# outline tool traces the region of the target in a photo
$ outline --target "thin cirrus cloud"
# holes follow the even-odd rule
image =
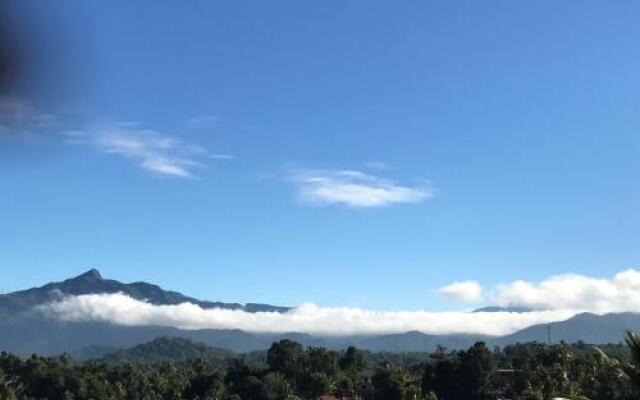
[[[141,129],[135,126],[124,125],[81,131],[68,132],[69,142],[73,144],[89,145],[105,153],[119,156],[134,162],[140,167],[156,175],[184,178],[195,178],[193,170],[204,165],[205,159],[225,159],[232,158],[232,156],[221,154],[212,154],[200,146],[186,143],[176,138],[148,129]]]
[[[427,185],[413,187],[399,184],[391,180],[353,170],[320,170],[300,169],[289,173],[287,179],[295,185],[300,200],[308,204],[325,205],[330,205],[334,204],[360,208],[385,206],[394,204],[411,203],[417,203],[431,198],[434,194],[433,188]]]

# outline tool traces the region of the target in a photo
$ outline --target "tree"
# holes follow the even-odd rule
[[[305,353],[301,344],[290,340],[285,339],[272,344],[267,354],[267,363],[272,371],[281,373],[291,382],[296,381],[304,366]]]
[[[286,378],[282,374],[273,372],[269,372],[264,376],[263,380],[268,390],[269,394],[269,398],[275,400],[286,400],[290,398],[294,393],[292,388]]]
[[[321,347],[310,347],[307,352],[307,362],[309,371],[323,373],[328,376],[334,375],[336,372],[338,362],[336,353]]]
[[[491,352],[487,349],[484,342],[478,342],[466,351],[459,352],[460,363],[458,369],[457,377],[461,390],[460,399],[482,399],[486,398],[494,368]]]
[[[435,392],[431,391],[425,394],[424,400],[438,400],[438,398]]]
[[[305,398],[313,399],[328,393],[331,387],[331,383],[327,375],[321,372],[306,372],[301,378],[299,384],[301,392],[304,394]]]
[[[602,350],[598,349],[600,355],[603,360],[611,365],[619,372],[619,376],[623,377],[631,385],[637,396],[640,396],[640,339],[635,332],[629,330],[626,332],[625,341],[630,351],[630,360],[628,361],[624,360],[619,357],[608,357]]]
[[[269,400],[269,392],[267,386],[258,378],[254,376],[249,376],[244,378],[236,388],[236,393],[240,395],[241,398],[248,400]]]
[[[345,374],[341,374],[335,377],[335,390],[338,398],[346,397],[351,398],[354,394],[354,382],[350,377]]]
[[[360,351],[353,346],[349,346],[343,355],[339,360],[339,365],[341,369],[351,376],[357,374],[357,372],[362,370],[365,365],[364,357]]]
[[[224,383],[222,377],[215,373],[211,374],[205,373],[202,371],[198,371],[190,380],[188,385],[184,393],[180,398],[192,399],[197,398],[219,398],[224,392]]]
[[[419,398],[419,391],[416,384],[415,379],[408,374],[406,370],[398,368],[379,368],[373,377],[372,381],[375,391],[375,397],[380,399],[391,400],[413,400]]]
[[[457,373],[459,365],[459,357],[455,354],[450,357],[437,361],[434,367],[432,381],[427,384],[423,378],[423,389],[427,391],[434,391],[442,400],[456,400],[460,398],[460,384]]]
[[[1,369],[0,371],[0,400],[15,400],[18,398],[14,387],[14,383],[6,378]]]
[[[284,341],[274,344],[265,360],[264,353],[247,354],[230,359],[223,365],[212,359],[150,363],[136,361],[78,363],[66,357],[31,357],[26,359],[0,352],[0,400],[53,399],[91,399],[99,400],[152,399],[175,400],[283,400],[314,399],[325,394],[333,394],[339,397],[353,398],[357,395],[369,399],[374,395],[376,400],[485,400],[496,396],[532,400],[548,400],[555,397],[579,400],[583,394],[592,400],[638,400],[640,391],[631,386],[638,383],[640,359],[640,341],[632,334],[627,335],[628,346],[610,345],[606,347],[610,359],[585,344],[549,346],[533,343],[508,346],[502,351],[492,353],[480,342],[466,350],[446,352],[443,348],[435,354],[392,354],[361,352],[352,347],[339,357],[333,351],[313,347],[305,350],[296,342]],[[495,366],[509,370],[514,374],[495,374]],[[371,378],[366,363],[373,365],[380,364]],[[267,369],[266,360],[273,369]]]
[[[582,388],[579,383],[575,368],[575,356],[572,350],[566,343],[563,342],[558,345],[546,347],[542,352],[538,353],[536,363],[532,373],[529,387],[527,391],[532,398],[538,398],[545,399],[553,397],[557,397],[568,398],[572,400],[581,400],[586,399],[582,394]]]
[[[618,364],[621,370],[629,379],[632,384],[636,389],[640,390],[640,339],[633,331],[626,331],[625,341],[630,349],[631,359],[629,362],[619,361]]]

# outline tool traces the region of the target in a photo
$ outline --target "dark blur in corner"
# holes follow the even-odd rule
[[[68,11],[70,6],[59,2],[44,2],[7,0],[0,3],[0,135],[7,137],[25,130],[33,130],[34,126],[49,123],[54,114],[70,104],[77,104],[74,100],[80,94],[86,93],[86,82],[83,78],[85,70],[86,52],[80,50],[87,47],[80,45],[84,36],[76,29],[80,24],[70,20]]]

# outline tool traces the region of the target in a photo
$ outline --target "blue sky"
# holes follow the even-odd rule
[[[103,275],[124,281],[145,280],[195,296],[215,300],[295,305],[308,300],[324,306],[358,306],[376,309],[447,309],[466,306],[439,297],[438,288],[454,281],[474,280],[488,286],[520,279],[536,281],[568,271],[601,278],[639,265],[640,46],[637,2],[569,1],[414,1],[399,3],[371,1],[152,1],[105,2],[76,0],[54,5],[41,2],[15,2],[16,22],[28,17],[34,30],[23,28],[25,40],[43,43],[33,79],[3,101],[7,116],[0,137],[0,264],[5,271],[0,289],[10,291],[68,277],[97,266]]]

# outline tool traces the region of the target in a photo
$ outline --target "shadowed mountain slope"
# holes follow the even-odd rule
[[[0,315],[8,315],[29,310],[35,306],[56,300],[64,295],[76,295],[110,293],[122,293],[139,300],[144,300],[157,305],[170,305],[188,302],[207,309],[218,308],[241,310],[252,312],[268,311],[285,312],[290,308],[269,305],[252,303],[246,304],[204,301],[189,297],[177,292],[164,290],[159,286],[144,282],[124,283],[114,280],[103,278],[97,269],[92,269],[76,277],[60,282],[50,283],[41,287],[0,295]]]

